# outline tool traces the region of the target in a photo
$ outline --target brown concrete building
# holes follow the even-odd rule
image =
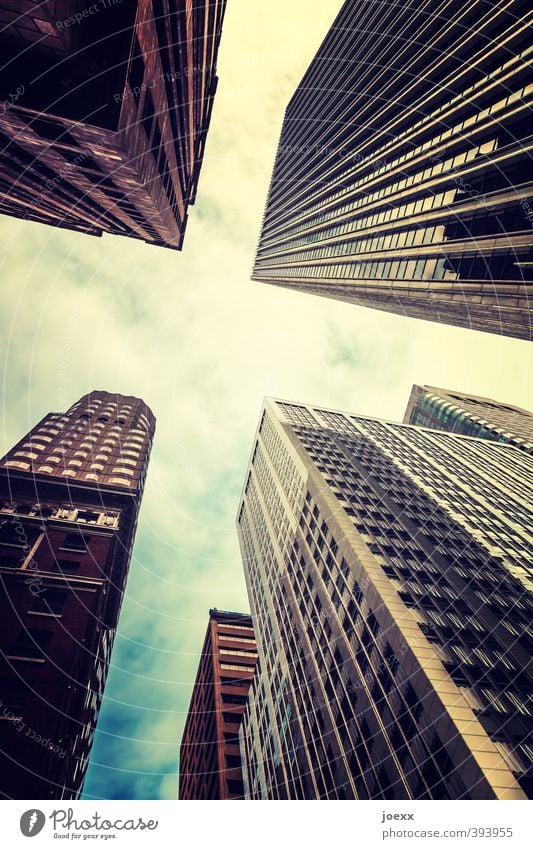
[[[528,0],[488,3],[483,0],[406,0],[346,0],[286,110],[253,273],[255,280],[407,316],[531,340],[532,334],[533,264],[531,150],[532,129],[530,114],[533,91],[528,69],[531,46]]]
[[[71,799],[80,796],[104,687],[126,581],[155,425],[153,414],[140,399],[103,392],[92,392],[63,413],[47,414],[0,462],[0,720],[0,797],[19,799]]]
[[[126,236],[181,250],[189,205],[194,203],[217,82],[216,63],[226,0],[98,0],[90,5],[80,0],[0,0],[0,212],[22,219],[41,222],[94,235],[107,233]]]
[[[417,425],[511,444],[533,454],[533,413],[513,405],[466,393],[429,386],[413,385],[404,417],[404,423]]]
[[[261,413],[238,515],[238,531],[258,648],[260,675],[254,677],[240,730],[245,796],[252,799],[524,799],[533,796],[531,617],[533,608],[531,550],[533,458],[514,446],[267,398]]]
[[[209,622],[180,749],[179,798],[188,800],[211,799],[221,800],[242,798],[244,793],[239,742],[239,728],[257,661],[256,643],[250,615],[214,610],[210,611]]]

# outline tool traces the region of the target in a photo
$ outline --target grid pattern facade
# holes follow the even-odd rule
[[[61,477],[67,481],[80,480],[129,488],[133,490],[143,489],[155,425],[154,416],[144,402],[130,396],[121,396],[99,391],[95,391],[83,397],[64,414],[52,413],[47,415],[0,460],[0,468]]]
[[[72,799],[80,796],[103,693],[109,662],[127,576],[155,423],[151,410],[137,398],[96,391],[82,398],[64,414],[50,414],[0,461],[0,761],[0,797],[18,799]],[[127,472],[118,471],[120,446],[128,458]],[[93,460],[104,468],[94,469]]]
[[[20,0],[0,0],[0,23],[3,34],[27,46],[38,43],[42,51],[46,50],[59,56],[67,54],[75,45],[79,30],[75,27],[68,27],[62,30],[58,29],[56,23],[73,14],[80,13],[87,4],[82,0],[25,0],[21,4]]]
[[[476,0],[466,5],[454,0],[430,0],[396,3],[377,0],[347,0],[287,108],[276,158],[252,279],[405,315],[522,338],[531,339],[531,304],[532,225],[530,152],[532,84],[527,72],[531,50],[527,3],[520,0],[492,3]]]
[[[411,392],[404,418],[404,423],[422,426],[512,444],[528,452],[533,454],[533,413],[515,406],[501,403],[490,399],[433,387],[414,385]]]
[[[91,5],[68,2],[44,5],[55,16],[51,22],[36,18],[30,3],[16,16],[7,0],[0,0],[0,14],[7,23],[0,36],[3,59],[0,87],[0,213],[95,235],[105,232],[139,239],[176,250],[182,247],[189,205],[194,203],[217,82],[216,63],[226,0],[141,0],[126,3],[113,0]],[[42,33],[26,44],[31,29]]]
[[[523,799],[533,794],[531,631],[533,572],[530,561],[532,457],[512,446],[354,416],[308,406],[268,400],[263,411],[238,516],[238,530],[258,646],[260,674],[253,683],[240,732],[247,799]]]
[[[210,618],[180,748],[179,798],[187,800],[226,800],[242,798],[244,792],[238,732],[257,660],[257,649],[250,615],[215,610],[210,610]]]

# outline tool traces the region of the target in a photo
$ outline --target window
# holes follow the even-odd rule
[[[239,745],[239,737],[233,733],[231,732],[224,732],[224,735],[223,733],[225,743],[229,744],[230,745]]]
[[[66,534],[61,547],[62,549],[85,552],[87,549],[89,538],[77,533]]]
[[[132,481],[122,478],[117,477],[113,477],[112,479],[111,477],[109,483],[124,486],[131,487],[132,485]]]
[[[101,514],[102,518],[102,524],[114,527],[118,527],[118,523],[119,515],[112,513],[107,514],[103,513],[105,514]]]
[[[154,131],[152,145],[152,153],[157,164],[159,157],[159,153],[162,147],[162,139],[161,135],[157,121],[156,120]]]
[[[30,464],[25,462],[10,460],[5,462],[5,467],[12,468],[17,468],[26,471],[30,469]]]
[[[57,616],[61,614],[68,594],[68,590],[58,590],[50,589],[45,587],[39,595],[34,597],[32,605],[29,612],[39,614],[45,614]]]
[[[221,655],[236,655],[254,658],[258,656],[256,652],[251,652],[241,648],[220,648],[219,651]]]
[[[225,704],[245,705],[248,700],[246,696],[224,693],[223,691],[222,696],[222,702]]]
[[[0,703],[2,706],[0,713],[0,721],[20,721],[23,713],[23,706],[25,702],[28,689],[28,685],[16,678],[0,678]]]
[[[363,601],[363,593],[361,589],[361,588],[357,582],[354,582],[353,594],[358,604],[361,605],[362,601]]]
[[[232,687],[233,686],[241,687],[243,686],[247,686],[249,682],[249,679],[243,678],[232,678],[225,676],[221,676],[221,682],[222,686]],[[252,671],[251,667],[249,671]]]
[[[88,523],[96,524],[100,515],[98,512],[89,510],[78,510],[77,516],[77,520]]]
[[[219,637],[220,641],[234,642],[238,642],[255,645],[256,642],[254,638],[244,637],[245,636],[240,637],[227,635],[219,631]]]
[[[232,724],[240,724],[241,720],[241,714],[239,714],[228,712],[223,712],[222,716],[225,723]]]
[[[230,795],[237,796],[244,796],[244,786],[242,780],[227,780],[228,790]]]
[[[13,648],[13,653],[7,657],[13,659],[17,659],[43,661],[45,658],[46,650],[54,632],[53,631],[37,629],[28,629],[20,633]]]
[[[154,103],[149,88],[146,92],[145,101],[142,116],[142,121],[148,140],[150,137],[153,122],[154,110]],[[121,424],[125,424],[125,419],[116,419],[117,423]]]
[[[141,87],[144,76],[144,62],[139,42],[136,36],[134,40],[133,54],[131,60],[128,79],[136,104],[138,105],[140,96]]]
[[[241,631],[245,631],[247,636],[253,633],[253,627],[246,625],[236,625],[225,623],[220,624],[224,629],[228,629]]]
[[[506,694],[509,701],[518,712],[523,715],[527,716],[531,716],[531,714],[528,705],[528,700],[522,700],[518,695],[511,691],[508,691]]]
[[[73,146],[77,146],[76,140],[70,135],[62,124],[55,120],[40,118],[33,118],[29,114],[25,119],[27,120],[32,131],[37,135],[50,141],[58,141],[63,144],[67,144]],[[24,115],[20,115],[24,119]]]

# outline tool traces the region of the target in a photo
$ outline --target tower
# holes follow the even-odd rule
[[[527,4],[522,0],[493,4],[477,0],[468,5],[440,0],[395,3],[376,0],[347,0],[288,105],[277,152],[252,279],[407,316],[527,339],[531,339],[532,253],[529,152],[531,88],[527,81],[527,53],[531,49]]]
[[[531,565],[528,559],[531,519],[531,456],[509,445],[298,404],[268,399],[262,412],[238,514],[238,529],[258,648],[260,676],[254,679],[240,732],[246,798],[256,799],[523,799],[532,795],[531,710],[527,703],[531,682]]]
[[[194,203],[217,82],[216,63],[226,0],[104,0],[90,5],[74,0],[59,3],[27,2],[17,11],[11,2],[2,11],[0,94],[0,212],[25,220],[31,220],[98,236],[107,233],[131,237],[169,248],[182,249],[189,205]]]
[[[0,462],[0,701],[0,758],[4,766],[0,773],[0,796],[18,799],[72,799],[80,795],[102,697],[130,561],[155,425],[154,416],[142,400],[96,390],[82,398],[65,413],[48,413]]]
[[[244,792],[239,741],[239,729],[251,682],[253,678],[257,660],[256,644],[250,615],[211,609],[209,621],[180,748],[179,797],[185,800],[213,799],[224,800],[242,798]]]
[[[466,393],[427,386],[413,385],[404,418],[405,423],[418,425],[512,444],[530,453],[533,453],[533,414],[517,406]]]

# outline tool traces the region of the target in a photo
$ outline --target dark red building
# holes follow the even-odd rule
[[[194,203],[217,81],[216,62],[226,0],[100,0],[91,5],[77,0],[0,0],[0,213],[95,235],[103,232],[132,237],[179,250],[182,246],[189,204]]]
[[[256,644],[250,615],[212,609],[184,730],[180,751],[179,799],[192,800],[206,799],[221,800],[242,798],[244,794],[239,738],[239,730],[257,660]]]
[[[94,392],[83,397],[64,414],[49,414],[0,461],[0,708],[0,797],[19,799],[72,799],[80,795],[102,697],[129,565],[155,425],[154,415],[140,399],[103,392]]]

